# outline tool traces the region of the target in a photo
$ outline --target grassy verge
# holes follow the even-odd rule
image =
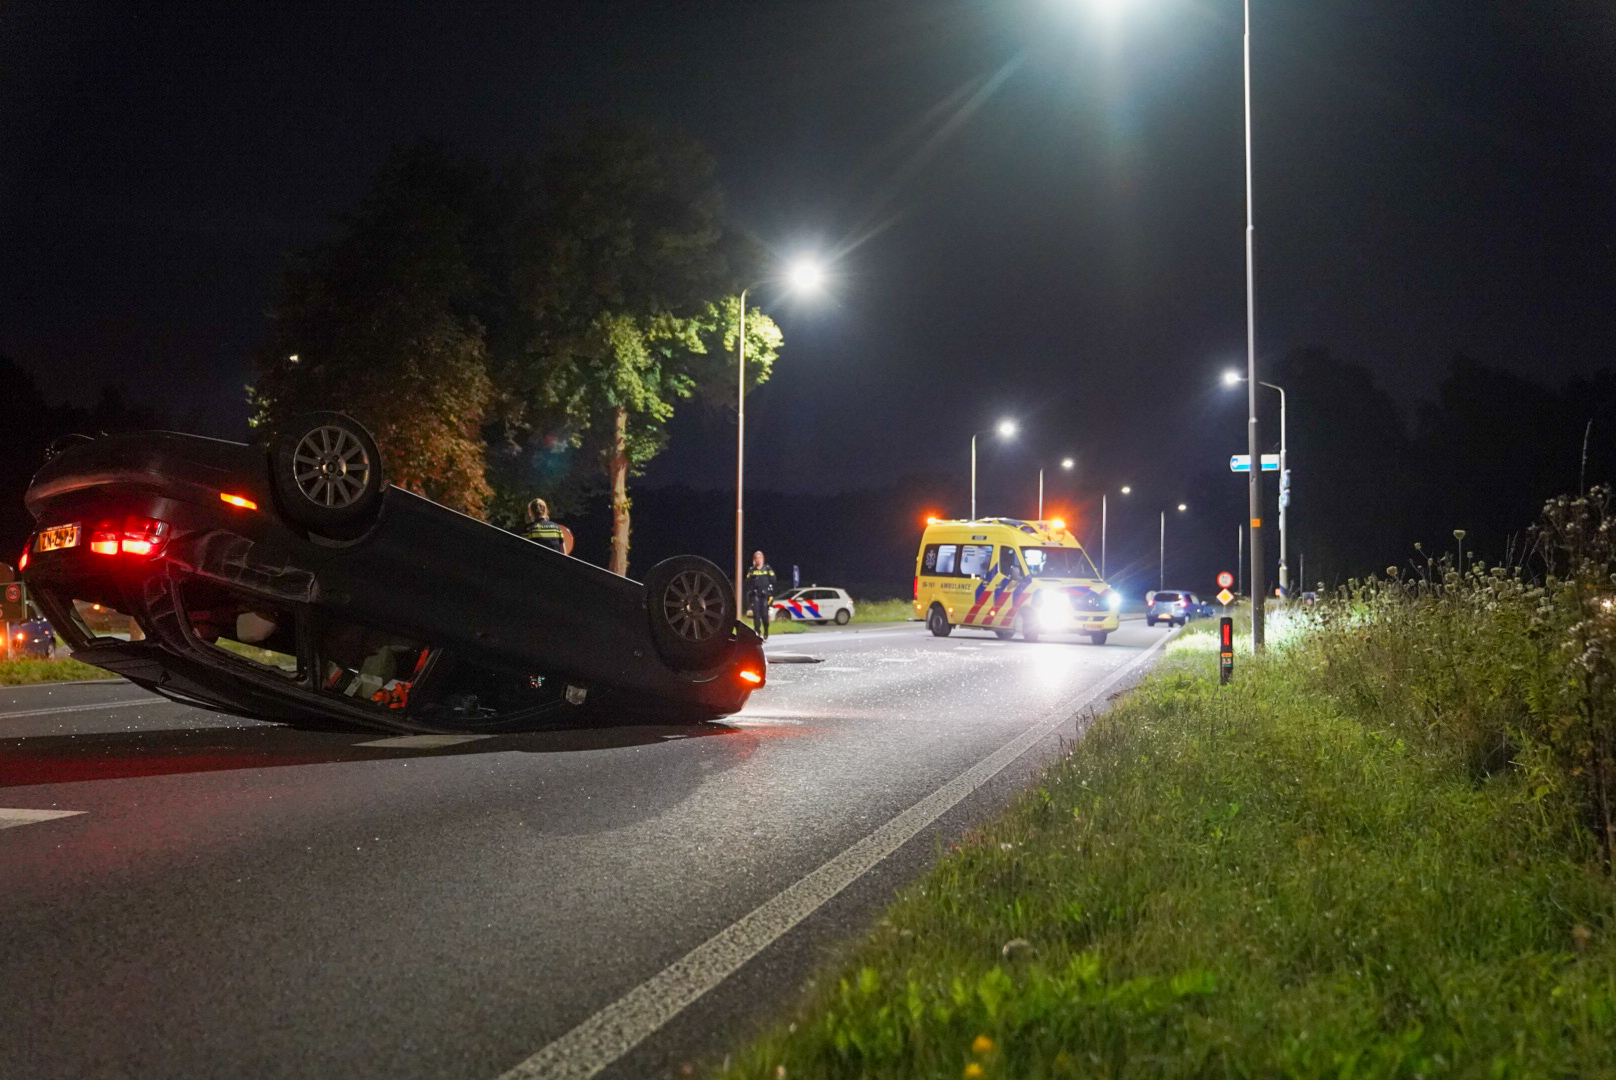
[[[1361,596],[1278,629],[1266,660],[1241,659],[1233,687],[1217,687],[1211,635],[1193,632],[1029,792],[900,895],[874,934],[816,980],[792,1020],[738,1053],[721,1075],[733,1078],[834,1077],[1616,1076],[1616,941],[1612,885],[1576,800],[1559,796],[1549,772],[1529,766],[1520,717],[1533,710],[1532,644],[1507,645],[1512,619],[1538,602],[1528,590],[1486,590],[1478,574],[1476,595],[1455,606],[1438,597]]]
[[[8,661],[0,661],[0,686],[12,686],[63,681],[80,681],[90,679],[104,679],[112,677],[107,671],[72,659],[23,659]]]

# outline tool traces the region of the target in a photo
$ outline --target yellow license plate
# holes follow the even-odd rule
[[[43,552],[72,548],[78,545],[81,525],[75,524],[56,526],[41,530],[37,537],[35,547],[36,551]]]

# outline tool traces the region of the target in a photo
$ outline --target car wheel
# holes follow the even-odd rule
[[[952,630],[952,626],[949,621],[945,612],[939,605],[933,605],[928,614],[927,621],[928,628],[933,635],[940,638],[949,636]]]
[[[272,452],[272,482],[281,512],[291,523],[315,533],[341,539],[356,537],[369,527],[377,515],[386,483],[381,455],[371,434],[355,420],[339,412],[317,412],[296,417],[275,440]]]
[[[722,571],[716,564],[696,556],[678,556],[654,565],[645,582],[646,600],[652,638],[664,662],[677,669],[700,670],[713,667],[722,659],[730,640],[731,627],[735,620],[734,597]]]
[[[1025,615],[1019,615],[1016,620],[1017,627],[1024,641],[1036,644],[1039,640],[1039,631],[1031,626],[1030,622]]]
[[[994,630],[995,635],[1001,640],[1007,641],[1013,639],[1015,632],[1013,629],[1003,628],[998,628]]]
[[[834,618],[835,624],[845,626],[850,622],[852,615],[845,607],[837,611]]]
[[[1089,636],[1092,644],[1096,646],[1101,646],[1105,645],[1108,637],[1108,631],[1091,632]]]

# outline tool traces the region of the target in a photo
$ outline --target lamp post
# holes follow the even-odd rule
[[[1003,418],[993,429],[987,429],[974,433],[971,437],[971,480],[970,519],[976,520],[977,494],[977,439],[980,434],[988,434],[990,430],[1004,440],[1013,438],[1019,429],[1015,421]]]
[[[1037,520],[1042,521],[1044,517],[1044,467],[1040,465],[1039,474],[1038,514]],[[1062,460],[1060,465],[1063,470],[1070,471],[1076,466],[1073,458],[1067,457]]]
[[[1259,380],[1258,385],[1278,391],[1280,398],[1280,489],[1278,526],[1280,547],[1278,573],[1280,590],[1287,598],[1290,594],[1287,555],[1288,551],[1288,510],[1290,479],[1288,463],[1286,394],[1284,388],[1275,384]],[[1249,381],[1247,377],[1234,370],[1228,370],[1223,377],[1225,385],[1231,386]],[[1256,457],[1253,462],[1260,462]],[[1257,471],[1255,464],[1252,471]]]
[[[1251,0],[1242,0],[1243,16],[1242,58],[1243,71],[1244,170],[1246,211],[1245,234],[1245,262],[1247,353],[1246,361],[1248,429],[1248,453],[1253,464],[1248,480],[1248,513],[1251,530],[1250,565],[1253,627],[1252,640],[1254,652],[1264,649],[1264,571],[1262,549],[1261,511],[1260,443],[1256,396],[1257,374],[1254,255],[1253,147],[1251,76]],[[1117,5],[1115,0],[1089,0],[1092,6],[1109,10]]]
[[[1165,508],[1161,512],[1160,539],[1159,572],[1158,590],[1165,588]],[[1187,504],[1181,503],[1176,506],[1179,513],[1187,510]]]
[[[744,466],[746,335],[746,309],[748,293],[762,283],[756,282],[740,290],[739,313],[737,343],[737,370],[738,374],[737,407],[736,506],[734,564],[734,583],[737,613],[742,603],[744,556]],[[797,263],[790,269],[786,279],[798,290],[813,290],[822,282],[822,272],[816,263],[805,260]]]
[[[1100,568],[1102,580],[1106,577],[1106,559],[1108,512],[1108,492],[1102,494],[1102,555]],[[1120,493],[1125,496],[1131,494],[1131,486],[1125,485],[1120,488]]]

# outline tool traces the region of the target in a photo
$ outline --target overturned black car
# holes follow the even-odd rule
[[[78,657],[177,701],[266,720],[321,726],[337,722],[405,732],[496,732],[622,716],[699,721],[738,711],[766,676],[761,641],[736,620],[733,594],[719,567],[687,555],[656,565],[643,586],[385,484],[380,455],[368,431],[346,415],[322,412],[299,420],[268,448],[165,432],[82,438],[57,446],[25,497],[38,526],[24,555],[23,574],[39,604]]]

